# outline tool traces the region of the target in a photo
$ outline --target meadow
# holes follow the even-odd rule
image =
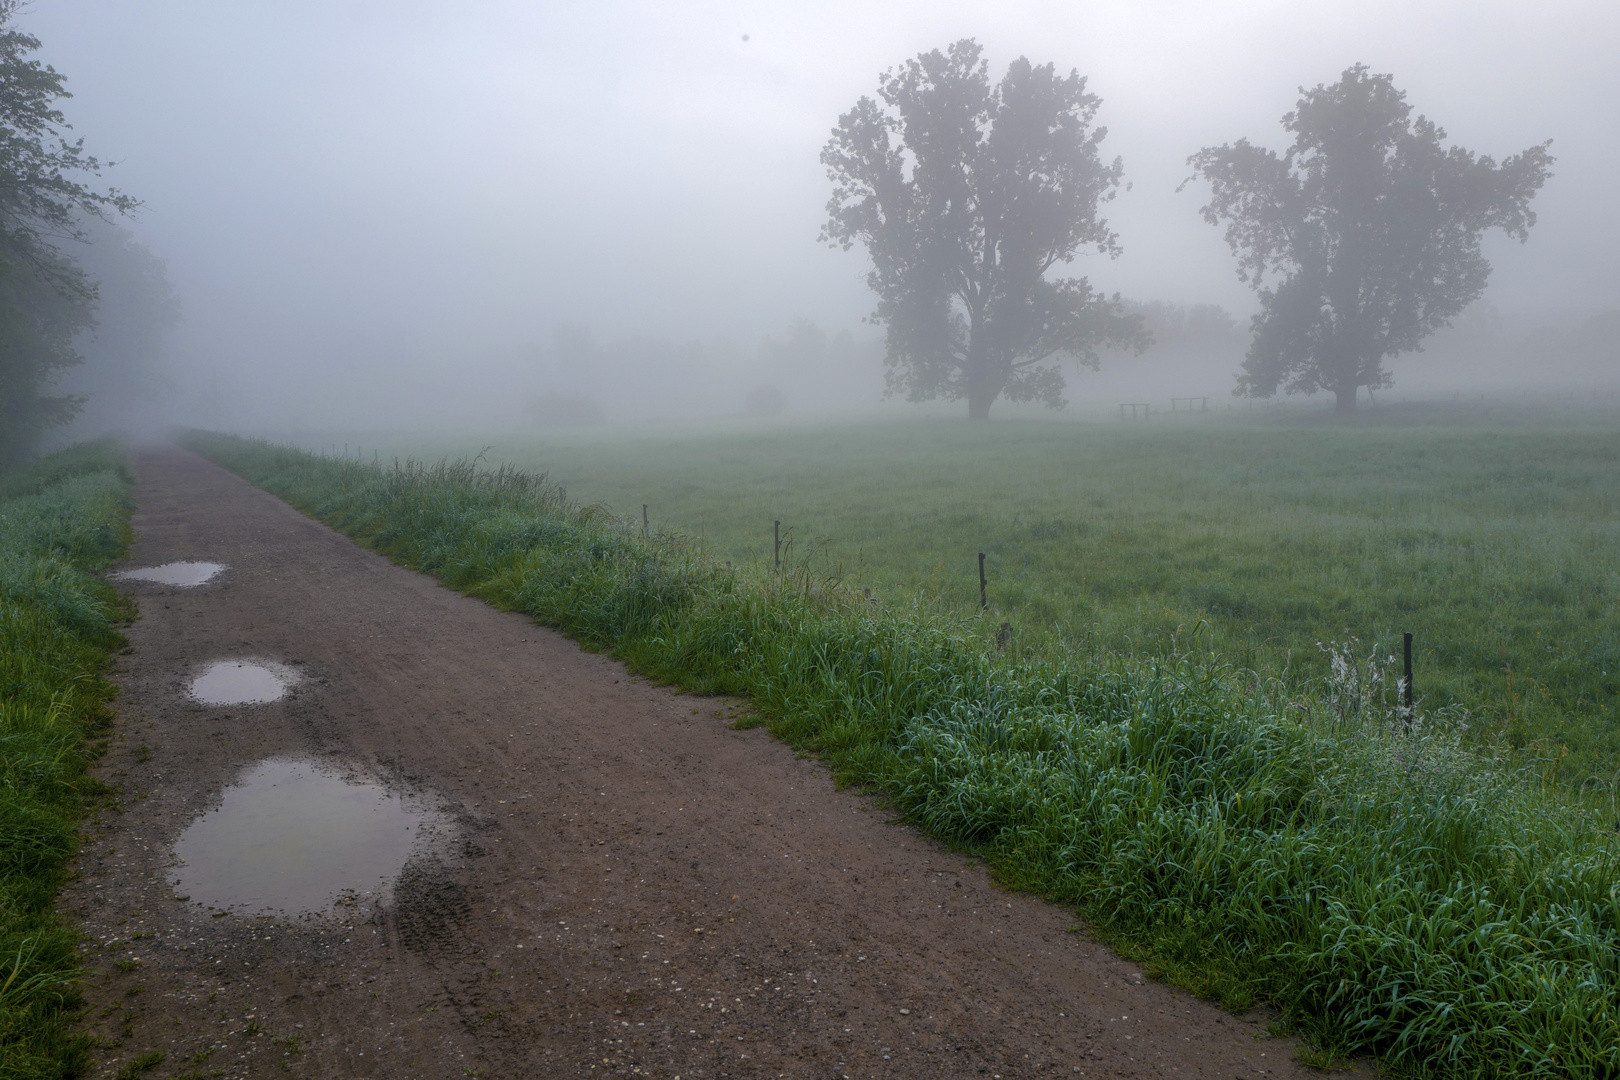
[[[124,550],[128,540],[131,473],[119,449],[108,441],[71,448],[0,476],[0,768],[0,1076],[38,1078],[78,1075],[88,1063],[89,1039],[71,1030],[81,974],[77,933],[56,913],[54,902],[69,858],[76,849],[81,814],[100,786],[85,772],[109,723],[112,686],[103,676],[111,652],[123,644],[116,627],[130,612],[97,572]]]
[[[1257,679],[1207,652],[1148,657],[1103,650],[1009,652],[986,641],[978,617],[916,605],[879,604],[803,562],[776,570],[727,564],[683,539],[575,502],[539,475],[463,462],[379,464],[326,458],[267,443],[194,433],[187,445],[390,557],[506,609],[525,612],[657,679],[697,692],[745,695],[778,736],[823,758],[843,780],[883,794],[901,814],[955,846],[984,855],[1004,882],[1073,907],[1103,939],[1146,961],[1151,971],[1238,1008],[1270,1000],[1309,1042],[1308,1060],[1325,1065],[1342,1054],[1374,1053],[1396,1074],[1459,1077],[1611,1077],[1620,1072],[1620,907],[1620,844],[1609,816],[1493,743],[1471,746],[1457,714],[1403,715],[1365,685],[1302,699],[1278,679]]]
[[[637,523],[646,504],[653,529],[682,533],[713,558],[756,569],[773,561],[773,521],[782,521],[790,561],[874,594],[882,604],[974,615],[980,603],[976,553],[986,553],[989,610],[979,621],[986,637],[1008,622],[1013,650],[1027,656],[1110,653],[1142,657],[1205,649],[1305,696],[1323,693],[1332,669],[1326,645],[1344,643],[1388,677],[1404,631],[1415,634],[1415,687],[1425,709],[1464,712],[1477,740],[1504,743],[1551,764],[1566,781],[1607,791],[1620,762],[1620,412],[1486,405],[1389,406],[1348,425],[1297,411],[1157,419],[1150,423],[965,422],[936,420],[830,427],[662,432],[485,433],[381,438],[382,455],[473,456],[547,474],[580,503],[598,503]]]

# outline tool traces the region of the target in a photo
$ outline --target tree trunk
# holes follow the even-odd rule
[[[970,370],[967,382],[967,395],[969,407],[969,416],[970,420],[988,421],[991,406],[998,395],[1004,382],[985,369],[988,365],[980,359]]]
[[[1005,384],[1006,374],[996,366],[982,348],[984,329],[976,317],[972,326],[970,342],[965,364],[966,384],[970,420],[988,421],[991,406]]]
[[[1335,389],[1335,413],[1341,415],[1350,415],[1356,410],[1359,387],[1352,386],[1347,389]]]

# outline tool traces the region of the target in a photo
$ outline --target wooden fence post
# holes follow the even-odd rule
[[[1411,724],[1414,714],[1413,659],[1412,653],[1413,639],[1412,633],[1406,632],[1403,636],[1403,651],[1404,655],[1403,674],[1403,700],[1406,723]]]

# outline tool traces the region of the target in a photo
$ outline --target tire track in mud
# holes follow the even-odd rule
[[[122,791],[121,810],[98,814],[62,903],[90,938],[87,1030],[103,1041],[95,1075],[111,1076],[142,1052],[166,1055],[155,1076],[540,1077],[1306,1077],[1289,1040],[1256,1038],[1263,1026],[1143,978],[1139,968],[1086,938],[1063,909],[996,888],[980,865],[887,818],[869,799],[835,790],[825,769],[758,731],[736,732],[725,721],[734,704],[659,689],[520,616],[499,612],[389,563],[208,462],[170,446],[139,451],[134,566],[206,558],[230,569],[198,589],[129,583],[140,609],[120,671],[119,729],[102,771]],[[449,816],[456,836],[410,861],[387,899],[357,897],[317,919],[220,915],[174,895],[170,844],[247,766],[271,756],[303,758],[389,787]],[[182,693],[185,675],[203,661],[247,657],[274,659],[307,676],[281,702],[224,709],[197,704]]]

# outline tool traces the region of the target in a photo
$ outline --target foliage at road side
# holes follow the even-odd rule
[[[498,438],[500,458],[524,468],[548,468],[578,501],[621,507],[692,535],[712,557],[748,567],[772,563],[772,520],[823,568],[891,603],[915,597],[936,611],[972,614],[979,606],[976,552],[987,553],[989,636],[1004,621],[1011,624],[1010,650],[1026,657],[1094,651],[1151,656],[1183,651],[1191,634],[1234,666],[1282,680],[1294,694],[1310,694],[1330,670],[1318,643],[1357,639],[1387,656],[1406,630],[1415,633],[1416,690],[1430,711],[1468,709],[1471,740],[1506,743],[1526,759],[1552,760],[1565,784],[1608,792],[1620,766],[1620,627],[1613,615],[1620,581],[1620,412],[1524,404],[1477,406],[1411,403],[1364,411],[1352,425],[1327,417],[1239,416],[1146,424],[868,423],[758,431],[714,429],[608,439],[441,433],[389,440],[392,452],[433,459],[472,452]]]
[[[113,444],[102,442],[60,451],[18,472],[0,475],[0,775],[0,1077],[74,1076],[84,1065],[88,1041],[69,1030],[69,1008],[77,1002],[76,936],[54,913],[54,902],[89,785],[85,772],[91,753],[85,740],[105,725],[111,688],[101,675],[110,652],[122,642],[115,628],[122,612],[112,589],[94,573],[123,550],[128,540],[129,478],[126,462]]]
[[[1467,749],[1442,719],[1391,723],[1374,696],[1357,709],[1285,710],[1264,684],[1250,690],[1210,657],[1143,662],[1100,656],[1018,661],[992,653],[959,621],[865,603],[799,568],[757,580],[698,556],[679,536],[650,536],[598,507],[576,507],[542,476],[456,464],[372,466],[222,436],[194,435],[189,444],[241,475],[406,564],[607,649],[648,674],[695,689],[749,695],[782,737],[823,755],[845,780],[874,787],[934,834],[987,855],[1007,882],[1073,905],[1098,928],[1178,981],[1237,1005],[1273,1000],[1323,1053],[1374,1052],[1402,1071],[1460,1077],[1613,1076],[1620,1068],[1619,840],[1611,828],[1528,777]]]

